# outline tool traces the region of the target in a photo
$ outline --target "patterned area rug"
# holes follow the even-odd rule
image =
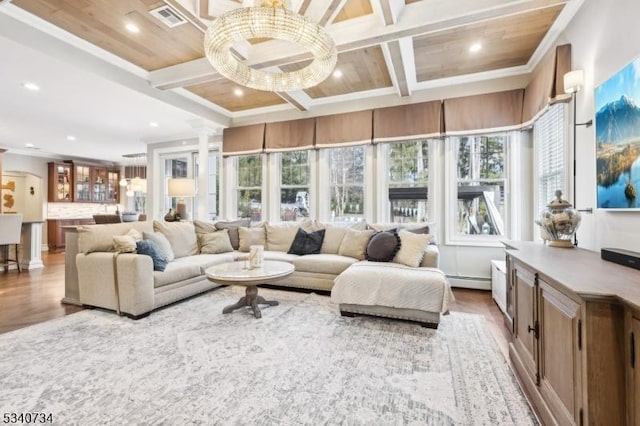
[[[0,412],[50,412],[56,425],[188,425],[527,425],[536,423],[509,369],[481,316],[456,313],[444,317],[438,330],[426,329],[414,324],[366,317],[343,318],[327,296],[263,289],[259,293],[269,300],[280,300],[280,306],[262,308],[263,319],[255,319],[247,308],[223,316],[222,307],[235,302],[245,291],[239,287],[219,289],[153,313],[139,322],[97,310],[85,311],[0,336]]]

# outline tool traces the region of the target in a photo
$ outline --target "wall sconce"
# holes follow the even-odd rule
[[[576,193],[576,168],[577,164],[576,155],[577,140],[576,135],[577,127],[581,126],[590,127],[593,123],[592,119],[582,123],[576,123],[576,95],[582,88],[584,84],[584,70],[574,70],[564,74],[564,83],[565,93],[571,94],[573,106],[573,166],[573,207],[579,211],[592,213],[592,208],[583,209],[581,210],[577,208]],[[577,233],[574,233],[574,246],[578,246]]]
[[[172,178],[168,180],[168,195],[171,197],[180,197],[177,205],[176,210],[181,220],[185,220],[188,219],[186,211],[186,205],[183,197],[193,197],[195,194],[195,183],[194,179],[186,178]]]

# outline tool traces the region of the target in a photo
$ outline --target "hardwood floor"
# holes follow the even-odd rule
[[[44,252],[42,257],[46,268],[20,272],[13,270],[6,273],[0,271],[0,333],[3,333],[76,312],[83,309],[77,306],[61,304],[60,300],[64,295],[64,253],[52,253]],[[508,348],[509,331],[503,322],[501,312],[492,299],[490,292],[478,290],[454,289],[455,300],[450,307],[451,311],[465,312],[483,315],[502,352],[507,356]]]

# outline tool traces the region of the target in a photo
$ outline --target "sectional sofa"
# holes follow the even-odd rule
[[[211,266],[235,260],[252,245],[259,244],[265,246],[265,259],[291,262],[295,267],[295,273],[272,284],[280,286],[330,291],[335,302],[339,304],[344,316],[361,313],[408,319],[437,326],[441,313],[447,311],[451,293],[447,280],[438,268],[439,253],[436,245],[430,244],[422,246],[416,258],[420,263],[410,266],[392,262],[375,262],[364,260],[366,242],[375,231],[397,225],[366,225],[362,222],[340,225],[310,221],[299,223],[263,223],[251,226],[243,222],[178,222],[170,223],[154,221],[80,226],[76,235],[78,251],[75,261],[76,270],[67,273],[77,273],[79,301],[83,305],[109,309],[133,318],[141,318],[158,308],[206,291],[219,285],[206,279],[205,270]],[[172,256],[164,271],[155,271],[151,256],[134,253],[114,252],[114,237],[137,234],[152,239],[162,234],[162,239],[168,242]],[[311,231],[325,229],[320,254],[297,255],[287,253],[299,228]],[[217,247],[211,252],[207,237],[222,232],[226,233],[232,246],[222,252]]]

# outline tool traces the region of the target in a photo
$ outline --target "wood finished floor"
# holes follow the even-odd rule
[[[8,272],[0,272],[0,333],[4,333],[34,324],[76,312],[83,309],[77,306],[61,304],[60,300],[64,295],[64,253],[50,253],[44,252],[42,257],[46,268],[26,271],[19,273],[15,269]],[[454,289],[455,301],[451,306],[451,311],[465,312],[483,315],[503,354],[507,357],[508,347],[509,331],[503,322],[502,313],[492,299],[490,292],[478,290]]]

